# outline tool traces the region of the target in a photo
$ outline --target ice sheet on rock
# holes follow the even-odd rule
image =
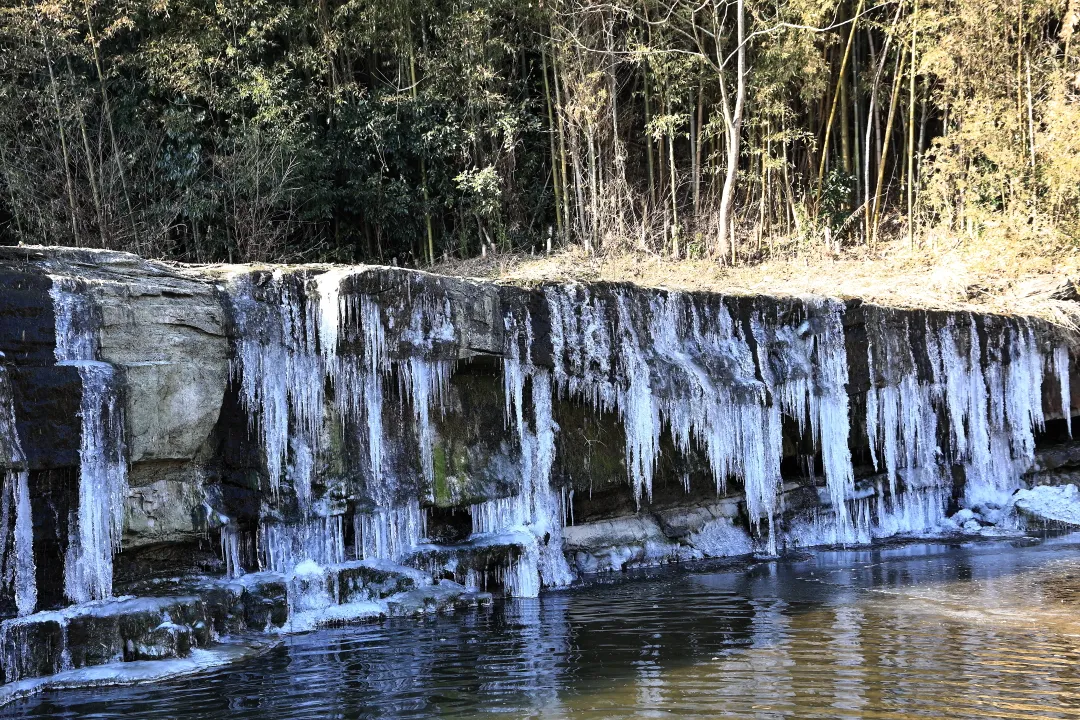
[[[55,342],[54,356],[58,362],[93,361],[98,360],[98,347],[97,324],[92,303],[84,288],[77,282],[71,278],[59,276],[51,276],[50,294],[53,306],[54,316]]]
[[[355,562],[356,565],[388,573],[405,576],[412,580],[416,586],[430,585],[433,581],[431,575],[420,570],[381,558],[368,558]],[[348,567],[355,563],[344,563],[339,567]]]
[[[307,632],[326,627],[332,627],[378,620],[386,617],[388,613],[386,603],[371,601],[356,601],[356,602],[328,605],[321,607],[302,610],[290,614],[288,621],[280,628],[276,628],[272,631],[279,634]]]
[[[1039,486],[1029,489],[1021,489],[1014,494],[1011,501],[1015,506],[1029,516],[1046,522],[1059,523],[1080,527],[1080,489],[1075,485],[1067,484],[1059,486]]]
[[[165,660],[118,662],[76,669],[69,668],[48,676],[25,679],[0,686],[0,707],[8,703],[46,690],[127,685],[161,681],[200,673],[252,658],[272,647],[272,642],[247,646],[238,644],[218,645],[210,649],[193,649],[188,657]]]
[[[706,523],[697,532],[690,535],[689,543],[706,557],[730,557],[753,553],[753,543],[752,539],[745,529],[734,524],[731,519],[720,517]]]

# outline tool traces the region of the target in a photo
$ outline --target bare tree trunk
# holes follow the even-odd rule
[[[86,159],[88,177],[99,233],[103,249],[108,247],[108,242],[102,200],[101,188],[98,173],[95,168],[95,164],[85,120],[81,107],[76,102],[76,112],[78,120],[81,138]],[[70,57],[65,58],[70,81],[74,89],[75,79]]]
[[[734,201],[740,152],[741,132],[746,95],[746,62],[745,39],[745,0],[736,0],[737,44],[737,63],[736,94],[734,108],[730,114],[728,125],[727,167],[721,198],[718,223],[719,245],[722,257],[730,254],[734,256],[735,237],[731,229],[732,208]]]
[[[691,134],[691,140],[693,144],[693,159],[692,174],[694,215],[697,216],[700,211],[701,162],[702,149],[701,149],[703,136],[702,129],[704,114],[703,86],[699,85],[697,97],[697,103],[696,122]]]
[[[66,189],[71,217],[72,229],[72,242],[77,246],[81,245],[78,233],[76,203],[74,193],[74,186],[71,172],[69,155],[54,71],[46,36],[38,20],[38,30],[42,40],[49,76],[51,93],[56,114],[58,132],[61,145],[66,184]]]
[[[545,98],[549,124],[550,155],[551,159],[553,186],[557,232],[558,237],[560,241],[564,241],[562,216],[563,192],[561,187],[558,166],[558,158],[556,148],[556,133],[552,97],[548,74],[547,51],[543,45],[541,48]]]
[[[124,164],[119,149],[114,128],[111,106],[106,88],[104,76],[96,39],[91,20],[89,1],[84,0],[84,7],[92,50],[99,83],[103,106],[110,137],[111,147],[121,184],[129,217],[132,227],[133,238],[137,254],[142,251],[139,240],[138,225],[131,201],[124,170]]]
[[[871,228],[871,246],[876,245],[878,228],[882,206],[882,194],[888,149],[891,142],[891,134],[896,114],[896,107],[906,59],[906,54],[902,46],[898,50],[898,55],[893,86],[891,94],[890,105],[881,157],[878,162],[878,170],[874,201],[873,216]]]

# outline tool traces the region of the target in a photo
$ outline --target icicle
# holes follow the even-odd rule
[[[901,472],[905,473],[906,485],[922,487],[943,485],[947,482],[940,471],[937,455],[937,418],[933,402],[933,384],[919,382],[908,338],[908,324],[905,318],[896,326],[887,325],[884,318],[867,309],[868,335],[883,338],[879,347],[871,339],[868,361],[872,383],[876,381],[874,370],[874,350],[881,352],[881,375],[885,385],[881,387],[871,386],[867,394],[867,425],[871,451],[877,467],[884,465],[889,484],[889,497],[898,497]]]
[[[513,426],[520,441],[524,436],[525,432],[524,409],[524,375],[518,342],[520,335],[520,331],[509,316],[503,321],[507,334],[507,349],[503,364],[503,377],[505,405],[505,419],[508,425],[513,421]],[[525,323],[528,328],[529,318],[526,313]]]
[[[259,530],[262,568],[276,572],[288,573],[302,563],[311,562],[324,566],[342,563],[345,559],[344,529],[342,516],[312,517],[294,525],[284,525],[276,523],[264,523]]]
[[[879,458],[878,447],[882,439],[882,429],[879,423],[879,415],[880,411],[878,399],[879,389],[875,386],[874,353],[875,345],[868,326],[867,330],[868,364],[868,375],[870,383],[866,396],[866,411],[865,415],[866,431],[871,458],[871,463],[874,468],[880,470],[882,466]]]
[[[357,513],[354,517],[355,552],[357,557],[363,559],[377,558],[397,562],[403,559],[419,544],[426,535],[426,512],[422,510],[417,500],[413,499],[400,506],[388,509],[378,509],[373,513],[367,514]]]
[[[562,505],[562,496],[551,487],[551,476],[555,458],[555,438],[558,428],[553,418],[552,405],[553,391],[550,376],[546,371],[536,370],[532,376],[532,401],[534,413],[534,428],[536,435],[536,456],[534,462],[535,479],[533,486],[533,515],[532,532],[538,537],[538,572],[545,586],[566,586],[574,579],[562,550],[563,546],[562,528],[565,511]]]
[[[642,356],[642,344],[634,328],[626,297],[620,293],[616,299],[621,332],[619,357],[628,385],[619,402],[624,422],[627,466],[636,499],[640,500],[643,494],[651,501],[653,472],[659,451],[659,444],[661,429],[659,408],[651,389],[649,368]]]
[[[33,613],[37,604],[36,567],[33,551],[33,531],[30,494],[28,487],[28,472],[24,470],[14,474],[16,503],[14,548],[15,552],[15,596],[18,615],[23,616]]]
[[[14,534],[14,567],[11,573],[17,612],[21,616],[30,614],[35,610],[37,602],[36,569],[33,547],[33,530],[32,513],[28,481],[29,474],[25,467],[26,461],[17,430],[13,396],[6,369],[0,365],[0,451],[4,451],[5,456],[0,456],[0,461],[11,466],[3,475],[3,509],[0,529],[0,557],[7,558],[6,547],[12,503],[15,511]]]
[[[1068,436],[1072,439],[1072,414],[1071,399],[1070,356],[1069,349],[1064,346],[1054,347],[1052,363],[1058,379],[1062,415],[1066,422]]]
[[[348,326],[358,326],[363,340],[363,354],[360,358],[342,357],[337,360],[338,367],[335,382],[335,402],[342,417],[355,424],[362,424],[362,433],[366,442],[369,465],[368,491],[375,503],[381,507],[388,507],[392,499],[394,489],[386,475],[383,463],[385,441],[383,423],[384,378],[391,371],[385,328],[379,308],[369,295],[350,296],[342,302]]]
[[[337,370],[336,347],[339,304],[334,282],[340,283],[340,277],[335,271],[316,285],[319,293],[310,300],[304,292],[298,296],[291,285],[304,282],[277,269],[264,288],[268,300],[256,300],[251,278],[245,276],[234,281],[231,297],[236,313],[239,335],[233,373],[241,379],[241,397],[251,424],[258,426],[272,492],[278,494],[281,478],[288,474],[303,509],[309,510],[312,483],[324,415],[326,377]],[[290,447],[300,451],[289,468]]]
[[[330,270],[315,277],[315,283],[318,299],[318,326],[319,348],[327,372],[332,378],[336,372],[339,332],[342,313],[341,286],[343,279],[352,274],[355,270],[342,268]]]
[[[842,319],[843,305],[830,302],[824,306],[824,328],[816,337],[815,361],[815,390],[810,394],[811,421],[818,439],[830,498],[839,515],[841,526],[846,522],[844,515],[845,499],[854,492],[854,478],[849,443],[849,402],[847,392],[848,372]]]
[[[222,557],[226,564],[226,577],[231,578],[237,578],[243,575],[244,571],[240,557],[240,536],[238,531],[232,527],[226,527],[221,530],[220,538]]]
[[[1042,389],[1044,361],[1031,325],[1027,321],[1003,326],[986,324],[985,362],[978,328],[973,317],[969,316],[969,347],[967,357],[963,357],[958,345],[954,320],[950,318],[944,323],[933,344],[940,360],[934,368],[935,380],[945,389],[941,393],[949,421],[951,460],[964,466],[966,478],[963,501],[967,507],[980,503],[1003,503],[1019,483],[1020,476],[1034,460],[1034,430],[1043,428]],[[935,332],[927,325],[928,346]]]
[[[407,392],[411,399],[417,425],[418,439],[420,446],[422,472],[429,488],[434,486],[434,468],[433,447],[435,439],[430,415],[433,405],[442,409],[442,402],[448,390],[450,377],[453,367],[450,361],[433,361],[411,356],[402,366],[401,371]]]
[[[113,368],[108,364],[80,362],[77,366],[82,379],[80,469],[77,510],[65,560],[65,593],[74,603],[112,597],[113,551],[119,548],[124,518],[123,510],[127,494],[127,470],[123,440],[123,419],[116,392]]]

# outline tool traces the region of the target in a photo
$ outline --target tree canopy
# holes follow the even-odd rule
[[[108,247],[196,262],[282,260],[368,261],[420,265],[495,251],[527,251],[573,243],[598,251],[621,248],[739,263],[810,246],[872,245],[887,236],[921,244],[942,233],[976,237],[990,226],[1076,235],[1080,189],[1080,65],[1072,39],[1079,16],[1074,0],[518,0],[73,0],[17,3],[0,8],[0,227],[2,241]]]

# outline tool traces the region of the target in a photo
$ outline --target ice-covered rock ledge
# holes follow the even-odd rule
[[[1080,448],[1072,442],[1077,337],[1036,319],[884,308],[849,300],[685,293],[615,284],[514,286],[373,266],[185,266],[147,261],[124,253],[54,248],[0,248],[0,612],[13,627],[40,612],[75,612],[123,594],[197,598],[226,633],[234,622],[259,632],[483,604],[490,593],[529,597],[587,574],[644,565],[952,532],[989,533],[1024,515],[1013,491],[1080,478]],[[19,668],[41,643],[27,639],[5,665]],[[35,672],[55,674],[64,667],[50,661]]]
[[[63,670],[55,674],[30,678],[0,685],[0,707],[16,700],[49,690],[124,685],[134,685],[167,680],[211,671],[224,666],[245,661],[259,656],[277,646],[275,641],[267,639],[238,643],[220,644],[208,649],[195,649],[188,657],[154,661],[145,660],[126,662],[120,661],[84,668]]]

